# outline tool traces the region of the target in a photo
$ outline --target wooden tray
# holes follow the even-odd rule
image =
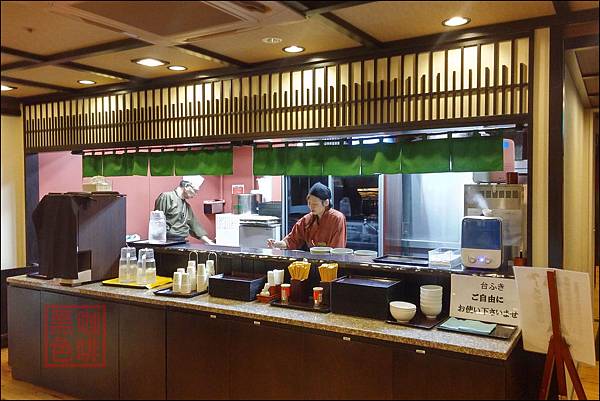
[[[438,317],[434,319],[429,319],[423,314],[418,310],[414,317],[410,321],[406,322],[399,322],[395,320],[387,320],[386,323],[397,325],[416,327],[426,329],[431,329],[443,321],[445,321],[447,316],[438,315]]]
[[[316,308],[313,303],[301,303],[290,301],[283,303],[279,300],[275,300],[270,303],[270,305],[278,307],[293,309],[307,311],[323,313],[328,313],[331,311],[329,307],[322,305]]]
[[[505,325],[497,324],[496,328],[492,332],[488,334],[476,333],[472,332],[453,329],[452,328],[440,327],[437,328],[438,330],[455,332],[463,334],[494,338],[506,340],[510,339],[518,327],[514,326]]]
[[[185,294],[174,292],[171,287],[169,288],[163,289],[155,291],[154,294],[160,296],[176,297],[183,298],[190,298],[205,294],[209,291],[207,290],[199,292],[198,291],[194,291],[189,294]]]

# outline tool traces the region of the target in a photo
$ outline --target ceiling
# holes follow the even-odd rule
[[[96,81],[95,87],[118,84],[146,84],[161,79],[176,79],[194,72],[212,74],[221,69],[233,71],[283,59],[311,55],[334,50],[385,47],[388,42],[513,21],[598,9],[599,1],[552,2],[548,1],[449,1],[443,2],[421,1],[312,1],[88,1],[1,1],[2,84],[17,88],[2,94],[21,99],[52,93],[83,93],[91,87],[76,82],[84,79]],[[187,67],[188,71],[176,72],[162,67],[144,67],[130,61],[145,57],[156,58]],[[466,27],[449,28],[442,25],[441,21],[455,15],[463,15],[472,19]],[[306,50],[299,56],[283,53],[282,48],[293,44],[303,46]],[[593,56],[581,55],[580,66],[584,66],[588,57],[596,57],[595,91],[597,104],[597,65],[598,49]],[[279,37],[282,42],[274,44],[263,43],[262,38]]]

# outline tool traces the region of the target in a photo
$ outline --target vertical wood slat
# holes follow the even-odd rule
[[[365,72],[366,72],[364,60],[361,60],[361,65],[360,69],[361,73],[361,79],[360,90],[361,94],[360,99],[361,119],[361,123],[362,125],[366,124],[366,117],[365,92],[366,88],[365,79]]]
[[[423,74],[420,80],[421,86],[420,103],[421,103],[420,114],[419,120],[423,121],[425,120],[426,98],[425,92],[426,76],[427,75]]]
[[[476,64],[477,72],[477,82],[476,86],[477,90],[477,96],[476,103],[477,111],[476,115],[477,117],[481,116],[481,69],[482,65],[481,56],[481,44],[477,44],[477,60]]]
[[[452,119],[456,118],[456,99],[457,95],[456,82],[456,71],[452,71],[452,85],[453,89],[452,94]]]
[[[448,80],[449,70],[448,49],[445,49],[444,53],[445,61],[444,69],[445,67],[444,82],[444,92],[445,90],[444,107],[445,111],[444,112],[444,118],[448,120],[449,110],[449,95]],[[453,90],[455,89],[453,86]]]
[[[504,115],[506,114],[507,99],[507,93],[508,87],[507,83],[508,79],[508,67],[504,65],[502,65],[502,82],[501,91],[502,97],[501,114]]]
[[[436,119],[440,119],[441,112],[440,108],[441,104],[440,88],[441,82],[441,74],[437,72],[436,77],[436,115]]]
[[[514,38],[511,42],[511,70],[510,77],[511,75],[510,82],[510,113],[515,114],[516,95],[516,91],[517,85],[516,87],[517,67],[517,56],[516,41]]]
[[[499,72],[498,74],[499,62],[499,47],[498,43],[494,43],[494,68],[493,99],[492,97],[493,105],[493,110],[492,115],[498,115],[498,109],[497,105],[498,99],[498,84],[499,80],[498,78]]]
[[[526,67],[524,63],[519,63],[519,114],[523,114],[524,112],[524,87],[525,71]]]
[[[490,71],[489,67],[485,67],[485,85],[484,96],[485,94],[484,101],[484,115],[487,116],[489,115],[489,99],[490,79]]]
[[[379,99],[381,96],[381,94],[378,95],[379,82],[378,81],[378,68],[379,66],[377,58],[374,58],[374,65],[373,88],[373,98],[369,91],[369,97],[374,100],[373,103],[373,119],[375,124],[379,123],[378,122]]]
[[[428,115],[429,115],[428,119],[429,121],[433,120],[433,51],[429,51],[429,62],[428,81],[429,85],[427,89],[427,91],[429,94],[429,111]]]
[[[464,85],[465,77],[464,71],[465,59],[464,46],[461,46],[461,60],[460,81],[460,117],[464,119],[464,114],[465,109],[464,104],[464,96],[465,83]]]
[[[336,92],[335,101],[336,99],[335,105],[336,113],[335,122],[332,122],[332,126],[339,126],[340,124],[340,118],[341,114],[340,105],[340,84],[341,79],[340,74],[340,64],[336,64],[336,73],[335,94]]]
[[[472,105],[473,101],[472,96],[473,96],[472,87],[472,69],[469,69],[468,72],[468,117],[472,117],[473,116],[472,109]]]
[[[419,54],[417,52],[414,57],[413,74],[414,87],[413,98],[412,98],[414,106],[413,111],[413,117],[410,121],[418,121],[418,109],[419,103],[418,98],[419,92],[418,88],[419,84],[418,65]]]
[[[400,117],[398,122],[400,123],[404,122],[404,67],[404,57],[405,56],[401,55],[399,61],[400,65],[399,69],[400,68],[398,80],[400,84],[399,94],[400,96],[400,105],[399,109],[400,113]]]

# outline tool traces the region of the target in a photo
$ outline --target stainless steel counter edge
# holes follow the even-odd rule
[[[30,278],[24,275],[7,278],[9,285],[39,290],[47,290],[66,294],[98,297],[111,301],[124,301],[173,307],[239,317],[338,333],[350,336],[356,336],[409,345],[455,352],[502,360],[507,360],[520,337],[520,329],[508,340],[500,340],[472,335],[448,332],[434,329],[430,330],[388,324],[381,321],[329,313],[325,314],[273,307],[259,302],[244,302],[201,295],[193,298],[174,298],[154,295],[154,290],[144,290],[105,286],[100,283],[96,283],[75,287],[62,286],[54,280],[48,281]]]

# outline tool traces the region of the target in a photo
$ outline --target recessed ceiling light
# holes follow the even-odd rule
[[[7,86],[5,85],[1,85],[1,91],[8,91],[16,89],[16,87]]]
[[[174,65],[166,67],[170,70],[175,71],[183,71],[187,70],[187,67],[183,66],[175,65]]]
[[[169,62],[156,59],[152,58],[144,58],[140,59],[136,59],[130,61],[145,66],[151,67],[155,67],[164,65],[169,64]]]
[[[450,18],[443,21],[442,24],[445,26],[453,27],[458,26],[464,25],[470,22],[470,18],[468,18],[460,16],[457,16]]]
[[[266,37],[262,39],[262,42],[269,44],[277,44],[282,42],[284,40],[278,37]]]
[[[294,45],[290,46],[283,48],[283,51],[289,53],[299,53],[304,51],[305,49],[302,47]]]
[[[84,85],[92,85],[96,84],[96,82],[91,80],[78,80],[77,82]]]

